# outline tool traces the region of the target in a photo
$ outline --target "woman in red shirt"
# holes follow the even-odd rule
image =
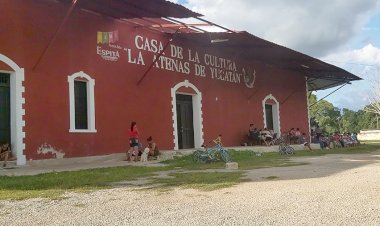
[[[139,133],[136,122],[132,122],[131,125],[129,132],[129,140],[130,148],[127,153],[127,157],[126,160],[133,161],[134,161],[137,159],[138,153],[139,139],[138,141],[139,135]]]

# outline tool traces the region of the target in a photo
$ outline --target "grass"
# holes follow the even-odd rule
[[[239,169],[244,170],[263,168],[301,165],[305,163],[292,162],[288,156],[283,156],[276,152],[265,153],[261,156],[257,156],[251,151],[246,150],[241,151],[229,150],[230,154],[233,161],[238,163]],[[216,169],[220,169],[225,167],[225,162],[200,163],[194,163],[191,155],[189,156],[185,156],[171,160],[163,161],[167,164],[172,167],[181,168],[187,170],[195,170]]]
[[[338,148],[319,150],[308,151],[304,150],[300,151],[296,151],[296,156],[320,156],[328,154],[360,154],[369,153],[380,149],[380,144],[360,144],[362,145],[354,146],[355,147]]]
[[[380,140],[362,140],[359,142],[364,143],[380,143]]]
[[[184,156],[173,160],[168,160],[163,162],[167,166],[155,167],[130,166],[122,167],[115,167],[83,170],[77,171],[55,172],[42,174],[33,176],[0,176],[0,199],[10,199],[15,200],[41,197],[43,198],[60,199],[65,192],[89,192],[100,189],[111,188],[113,182],[130,181],[140,178],[146,178],[151,179],[150,185],[158,189],[170,189],[174,187],[189,188],[204,190],[211,190],[233,186],[243,181],[244,171],[216,172],[199,172],[199,170],[216,169],[224,169],[226,165],[222,162],[208,163],[209,164],[195,163],[192,160],[192,156]],[[291,166],[305,164],[305,163],[293,161],[298,157],[307,156],[319,156],[329,154],[344,154],[367,153],[380,149],[380,145],[369,144],[354,147],[337,149],[306,151],[307,150],[297,151],[295,156],[281,156],[278,152],[265,153],[261,156],[257,156],[251,151],[229,151],[234,162],[238,162],[239,170],[247,170],[261,168]],[[159,178],[153,177],[156,172],[174,170],[175,172],[169,174],[170,178]],[[266,178],[267,180],[275,179],[275,176]]]
[[[53,199],[58,198],[66,191],[79,192],[86,192],[110,187],[110,183],[125,180],[133,180],[142,177],[152,176],[157,169],[154,167],[141,167],[130,166],[126,167],[117,167],[92,169],[76,171],[56,172],[41,174],[33,176],[0,176],[0,199],[21,199],[38,197],[53,198]]]

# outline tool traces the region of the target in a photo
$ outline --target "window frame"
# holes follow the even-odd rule
[[[87,74],[81,71],[68,76],[69,90],[69,96],[70,122],[70,126],[69,133],[96,133],[97,131],[95,127],[95,109],[94,92],[95,80],[93,79]],[[86,82],[87,86],[86,85],[87,91],[87,122],[88,124],[87,129],[76,129],[75,124],[75,95],[74,84],[76,80]]]

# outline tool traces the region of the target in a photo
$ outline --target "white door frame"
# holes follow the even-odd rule
[[[181,93],[181,94],[190,95],[192,96],[193,112],[193,116],[194,138],[194,144],[195,148],[200,148],[204,142],[203,133],[203,129],[202,106],[202,93],[192,84],[188,80],[184,80],[184,81],[177,84],[172,88],[171,87],[172,109],[173,132],[174,151],[179,149],[178,140],[177,117],[177,105],[176,94],[181,92],[177,92],[181,87],[192,88],[196,94]]]
[[[273,129],[275,133],[277,133],[278,138],[280,136],[281,136],[280,116],[279,102],[277,100],[271,93],[264,98],[262,102],[263,112],[264,127],[267,127],[266,122],[266,116],[265,105],[267,100],[272,100],[276,103],[274,104],[272,104],[273,124]]]
[[[16,63],[6,56],[0,53],[0,61],[3,62],[14,70],[6,73],[10,73],[10,95],[11,107],[10,111],[11,115],[11,138],[12,142],[11,144],[12,150],[12,154],[16,154],[17,160],[16,165],[26,165],[26,156],[24,155],[25,145],[24,141],[25,137],[25,130],[24,132],[25,122],[24,118],[25,112],[24,106],[25,104],[25,99],[22,94],[25,92],[25,88],[23,84],[25,74],[24,73],[24,68],[19,67]]]

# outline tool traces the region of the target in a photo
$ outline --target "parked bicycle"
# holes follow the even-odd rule
[[[281,138],[278,138],[279,148],[279,153],[282,155],[291,155],[295,154],[294,149],[294,148],[290,146],[290,145],[286,143],[284,138],[283,137],[279,137]]]
[[[226,163],[231,161],[230,155],[228,151],[222,145],[220,136],[216,139],[212,141],[216,144],[214,146],[210,148],[204,147],[206,149],[202,150],[198,150],[194,151],[193,156],[193,161],[199,163],[208,163],[212,162],[221,161],[226,162]]]

